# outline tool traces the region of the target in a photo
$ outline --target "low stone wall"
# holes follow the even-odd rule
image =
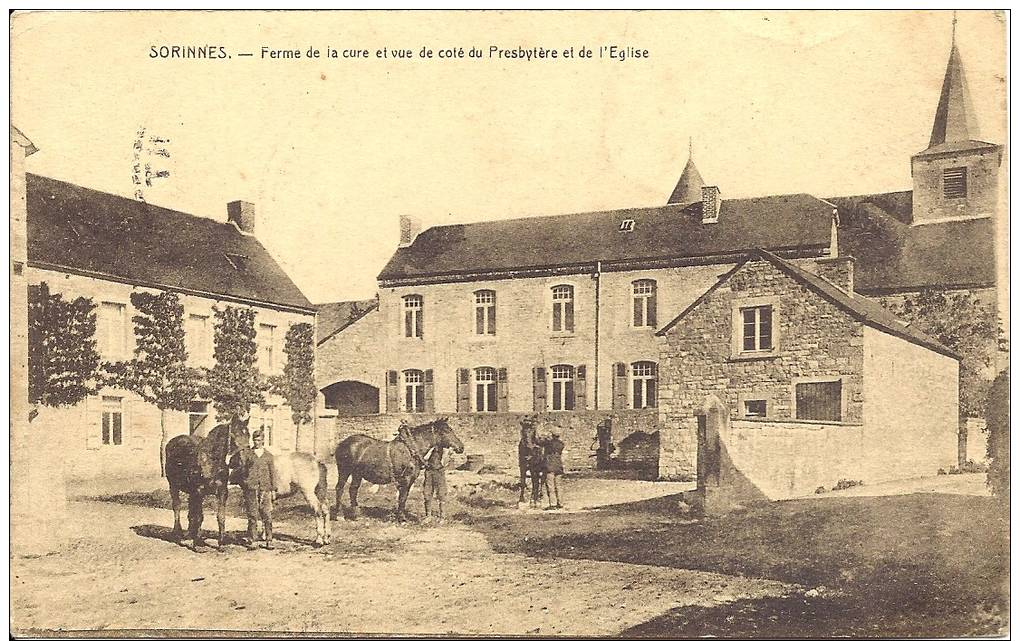
[[[492,464],[511,472],[517,468],[517,452],[522,418],[530,413],[471,413],[467,414],[385,414],[351,417],[321,417],[317,423],[316,447],[318,456],[327,459],[331,458],[338,442],[352,434],[364,434],[377,438],[388,440],[395,437],[401,418],[407,418],[414,424],[425,423],[443,415],[465,445],[465,453],[484,455],[486,465]],[[658,439],[653,435],[658,429],[658,415],[654,410],[644,411],[622,411],[554,412],[538,414],[538,428],[540,435],[554,425],[559,426],[564,444],[564,467],[569,470],[593,469],[595,461],[592,445],[596,435],[596,426],[607,417],[613,419],[613,442],[619,448],[621,442],[636,432],[644,432],[649,436],[638,440]],[[625,450],[627,467],[655,470],[658,464],[658,448],[643,447]]]

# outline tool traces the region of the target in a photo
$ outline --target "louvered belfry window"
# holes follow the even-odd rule
[[[955,167],[943,169],[943,195],[945,199],[953,199],[966,198],[967,194],[967,167]]]

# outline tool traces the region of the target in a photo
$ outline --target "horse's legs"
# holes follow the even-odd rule
[[[526,486],[527,480],[527,471],[526,466],[522,464],[520,467],[520,490],[519,499],[518,503],[523,503],[525,499]]]
[[[404,521],[407,515],[406,507],[406,503],[410,487],[409,484],[405,485],[404,483],[398,483],[398,500],[396,516],[398,521]]]
[[[314,487],[309,486],[307,483],[302,483],[299,487],[304,498],[308,504],[315,512],[316,530],[315,546],[322,546],[325,542],[325,523],[328,522],[328,508],[323,509],[323,502],[317,494]],[[325,513],[326,518],[322,518]]]
[[[217,490],[216,496],[217,504],[217,515],[218,533],[217,548],[222,549],[224,544],[227,496],[227,486],[225,482],[223,488]]]
[[[359,489],[362,481],[361,477],[355,474],[351,476],[349,491],[350,502],[351,506],[351,520],[356,520],[359,515],[359,509],[357,499]]]
[[[338,465],[338,477],[336,489],[336,501],[334,518],[339,518],[342,511],[342,494],[347,481],[350,476],[350,472],[346,470],[343,466]]]
[[[537,507],[540,501],[541,495],[541,487],[542,477],[541,473],[533,469],[531,472],[531,482],[532,486],[531,490],[531,507]]]
[[[188,536],[193,542],[193,547],[197,548],[206,544],[201,535],[201,528],[204,517],[203,506],[203,497],[200,490],[189,491],[188,512]]]
[[[182,538],[182,530],[180,518],[181,502],[180,490],[177,486],[170,485],[170,494],[172,509],[174,513],[174,524],[171,536],[179,544]]]

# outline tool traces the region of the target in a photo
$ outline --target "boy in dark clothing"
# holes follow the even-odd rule
[[[248,523],[249,549],[254,549],[256,540],[257,520],[261,517],[265,533],[265,549],[272,549],[273,532],[272,527],[272,516],[273,504],[276,493],[276,473],[273,455],[264,449],[264,433],[260,430],[253,434],[253,447],[242,487],[244,492]]]
[[[425,454],[425,460],[423,490],[425,505],[425,519],[429,520],[434,517],[439,523],[443,521],[443,506],[447,491],[445,471],[450,462],[450,453],[448,448],[438,447],[433,447]],[[433,512],[433,500],[437,502],[436,508]]]
[[[559,428],[554,426],[551,430],[551,436],[543,441],[545,454],[544,483],[549,504],[548,509],[563,509],[560,499],[559,480],[564,471],[562,460],[562,455],[564,448],[564,444],[560,438]],[[555,494],[556,501],[555,506],[551,500]]]

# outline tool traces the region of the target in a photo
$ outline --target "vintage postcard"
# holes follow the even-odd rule
[[[10,633],[18,637],[332,636],[915,637],[1003,636],[1009,633],[1008,11],[719,11],[22,11],[10,15]]]

